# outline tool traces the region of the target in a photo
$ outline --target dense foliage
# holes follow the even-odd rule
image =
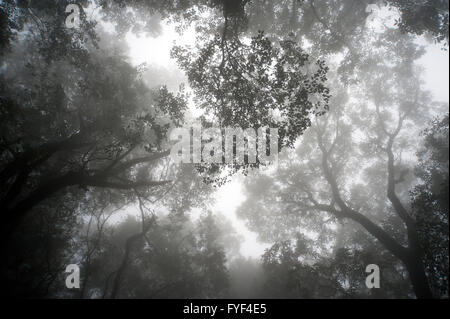
[[[0,6],[0,183],[2,295],[24,298],[222,298],[226,297],[313,298],[448,298],[448,132],[448,102],[435,101],[423,85],[424,73],[418,63],[427,50],[422,34],[444,48],[448,45],[448,1],[378,1],[379,6],[396,13],[396,21],[391,25],[382,20],[375,26],[367,22],[369,0],[219,0],[117,1],[107,0],[77,1],[80,11],[80,28],[66,27],[66,7],[75,1],[33,1],[3,0]],[[172,143],[168,138],[171,129],[199,120],[205,126],[279,129],[279,166],[249,165],[173,164],[169,155]],[[151,67],[131,64],[126,35],[160,36],[168,24],[175,26],[180,38],[190,30],[196,34],[195,46],[174,44],[171,55],[185,75],[186,84],[177,91],[170,89],[164,73],[153,72]],[[215,191],[227,180],[223,174],[242,177],[244,200],[236,213],[261,240],[271,245],[259,259],[246,258],[239,253],[242,238],[227,218],[214,210]],[[364,285],[366,265],[377,264],[381,269],[382,289],[369,289]],[[81,267],[81,289],[69,289],[65,287],[66,265],[75,263]]]

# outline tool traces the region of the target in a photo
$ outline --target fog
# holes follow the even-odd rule
[[[69,1],[5,1],[0,2],[0,148],[2,262],[1,268],[2,296],[20,298],[74,298],[79,299],[172,298],[300,298],[448,298],[448,107],[449,101],[448,2],[443,1],[263,0],[112,1],[103,0]],[[231,161],[226,143],[231,140]],[[182,127],[187,136],[176,133]]]

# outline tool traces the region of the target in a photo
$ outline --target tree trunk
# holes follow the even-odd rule
[[[412,253],[411,254],[407,261],[404,261],[406,267],[408,271],[411,283],[415,294],[418,299],[430,299],[434,298],[429,285],[421,259],[416,254]]]
[[[149,227],[149,226],[145,227],[144,227],[142,232],[131,236],[127,238],[125,245],[125,250],[121,265],[117,271],[113,284],[112,291],[110,297],[111,299],[115,299],[118,295],[123,276],[127,267],[129,259],[130,254],[134,244],[136,242],[145,235]]]

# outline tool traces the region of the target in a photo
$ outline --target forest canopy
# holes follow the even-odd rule
[[[3,296],[24,298],[448,298],[449,246],[448,220],[449,127],[448,100],[439,100],[427,84],[427,71],[421,63],[434,48],[448,61],[449,1],[273,0],[114,0],[2,0],[0,6],[0,191],[2,263],[0,269]],[[276,128],[277,133],[276,163],[176,163],[170,155],[172,130],[197,123],[209,127],[249,129]],[[176,66],[134,63],[129,37],[166,40],[168,28],[173,28],[176,40],[165,58]],[[268,247],[258,257],[244,255],[240,249],[249,231]],[[239,184],[242,198],[235,212],[230,208],[237,198],[216,195],[229,183]],[[380,270],[381,288],[372,289],[366,285],[366,266],[375,264]],[[75,264],[80,270],[80,285],[72,290],[66,284],[66,266]],[[448,71],[432,75],[448,84]],[[229,208],[220,212],[217,201]],[[193,44],[181,41],[191,37]]]

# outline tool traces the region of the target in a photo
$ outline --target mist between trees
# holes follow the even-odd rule
[[[432,46],[448,49],[448,1],[279,0],[77,1],[78,17],[67,25],[69,1],[6,1],[0,1],[0,142],[2,295],[27,298],[448,298],[448,101],[436,101],[424,85],[425,70],[417,63]],[[258,157],[255,161],[176,163],[170,155],[172,130],[196,121],[203,127],[238,127],[243,130],[269,127],[278,130],[277,145],[266,143],[267,155],[276,149],[277,165],[272,167]],[[164,66],[131,64],[126,35],[159,37],[167,25],[175,26],[180,38],[195,31],[195,45],[174,44],[170,53],[183,75],[174,77]],[[244,200],[235,213],[269,248],[257,259],[240,254],[242,236],[230,221],[230,212],[218,213],[213,202],[216,191],[235,177],[242,183]],[[80,289],[66,288],[66,266],[73,263],[80,267]],[[380,268],[380,289],[366,287],[366,266],[375,264]],[[374,15],[366,8],[375,4],[380,12]],[[172,84],[183,83],[177,91]]]

